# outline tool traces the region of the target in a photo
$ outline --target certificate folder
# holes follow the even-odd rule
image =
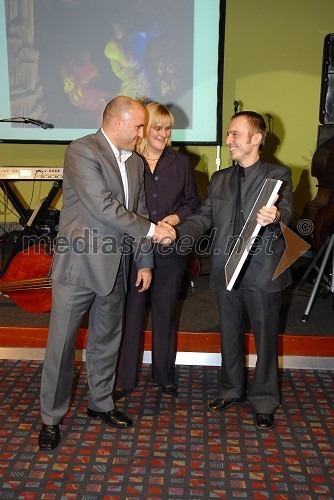
[[[238,276],[249,253],[259,231],[262,226],[256,222],[256,215],[263,206],[269,207],[273,205],[276,196],[282,184],[282,180],[270,179],[266,179],[248,217],[236,242],[226,263],[225,268],[226,287],[230,292]]]

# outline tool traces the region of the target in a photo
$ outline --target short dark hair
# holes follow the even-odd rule
[[[232,119],[236,118],[240,116],[244,116],[247,120],[250,128],[249,134],[249,138],[253,136],[253,135],[257,133],[261,133],[262,139],[259,148],[261,150],[265,144],[265,140],[267,132],[266,124],[264,118],[258,113],[251,111],[242,111],[232,115]]]

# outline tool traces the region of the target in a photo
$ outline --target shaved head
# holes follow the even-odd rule
[[[111,118],[112,119],[118,117],[122,117],[131,113],[134,109],[139,107],[139,106],[143,108],[143,106],[133,99],[127,96],[118,96],[108,103],[104,111],[103,116],[103,124]]]
[[[129,97],[125,96],[118,96],[108,103],[104,111],[102,127],[104,131],[115,147],[128,151],[134,151],[139,138],[142,136],[146,113],[144,107],[140,103]]]

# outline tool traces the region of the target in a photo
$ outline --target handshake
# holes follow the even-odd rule
[[[164,245],[169,245],[173,243],[176,237],[176,233],[174,228],[169,224],[167,222],[159,221],[155,227],[153,238],[152,238],[155,243],[158,243]]]

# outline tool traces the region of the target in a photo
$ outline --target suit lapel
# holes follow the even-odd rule
[[[107,174],[110,179],[112,188],[113,189],[113,185],[115,181],[114,176],[116,175],[122,195],[122,199],[119,201],[125,204],[125,196],[123,183],[121,175],[117,161],[113,152],[109,144],[100,128],[95,134],[96,142],[97,146],[101,153],[104,157],[106,161],[106,170],[105,168]]]
[[[128,205],[130,210],[132,210],[134,201],[134,196],[135,194],[134,189],[137,184],[137,167],[136,165],[134,153],[133,153],[130,158],[126,161],[126,169],[128,180]]]

